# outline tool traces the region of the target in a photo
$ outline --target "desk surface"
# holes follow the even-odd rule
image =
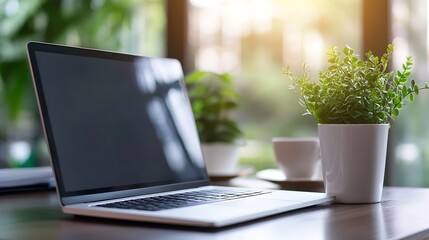
[[[429,237],[429,189],[397,188],[385,187],[381,204],[352,205],[344,205],[338,204],[326,206],[317,206],[282,214],[229,227],[215,230],[146,223],[78,217],[67,215],[61,212],[55,192],[41,192],[10,194],[0,194],[0,239],[144,239],[172,239],[176,240],[183,239],[189,240],[194,239],[392,239],[405,238],[420,239]]]

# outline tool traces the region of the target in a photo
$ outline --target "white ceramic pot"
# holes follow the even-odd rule
[[[202,149],[207,169],[209,175],[213,176],[217,176],[228,175],[236,174],[238,166],[239,156],[239,145],[230,143],[222,143],[202,143]]]
[[[380,202],[382,193],[384,177],[387,147],[388,131],[389,127],[388,124],[319,124],[318,128],[321,148],[323,177],[327,194],[336,198],[336,202],[343,203],[373,203]]]

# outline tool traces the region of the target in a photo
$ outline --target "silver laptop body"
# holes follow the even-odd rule
[[[70,214],[108,218],[207,227],[220,227],[287,211],[329,202],[333,199],[322,193],[251,189],[211,186],[207,174],[192,112],[183,81],[183,73],[180,63],[173,59],[144,57],[118,53],[35,42],[29,42],[27,52],[45,134],[57,183],[57,190],[63,211]],[[209,194],[210,200],[202,203],[200,194]],[[163,198],[163,205],[153,203]],[[140,204],[135,208],[135,201]],[[189,196],[196,198],[188,200]]]

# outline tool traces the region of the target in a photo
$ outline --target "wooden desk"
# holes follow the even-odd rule
[[[396,239],[405,238],[418,239],[429,238],[429,189],[397,188],[385,187],[382,204],[356,205],[338,205],[320,206],[299,210],[216,230],[184,227],[136,222],[109,220],[92,218],[74,217],[61,212],[55,192],[42,192],[11,194],[0,194],[0,239],[77,239],[81,240],[90,239],[153,239],[157,240],[166,239],[183,240],[200,239],[360,239]]]

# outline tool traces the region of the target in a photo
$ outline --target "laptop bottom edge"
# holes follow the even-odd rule
[[[317,205],[331,202],[334,198],[318,193],[312,193],[300,192],[303,194],[309,194],[311,199],[302,201],[296,200],[285,200],[277,197],[271,198],[270,194],[241,199],[231,200],[201,205],[154,212],[134,210],[112,209],[108,209],[96,207],[86,207],[81,204],[66,206],[62,207],[65,213],[82,216],[144,222],[200,227],[217,228],[244,222],[261,218],[286,212]],[[293,191],[272,191],[280,196],[284,192],[293,195]]]

